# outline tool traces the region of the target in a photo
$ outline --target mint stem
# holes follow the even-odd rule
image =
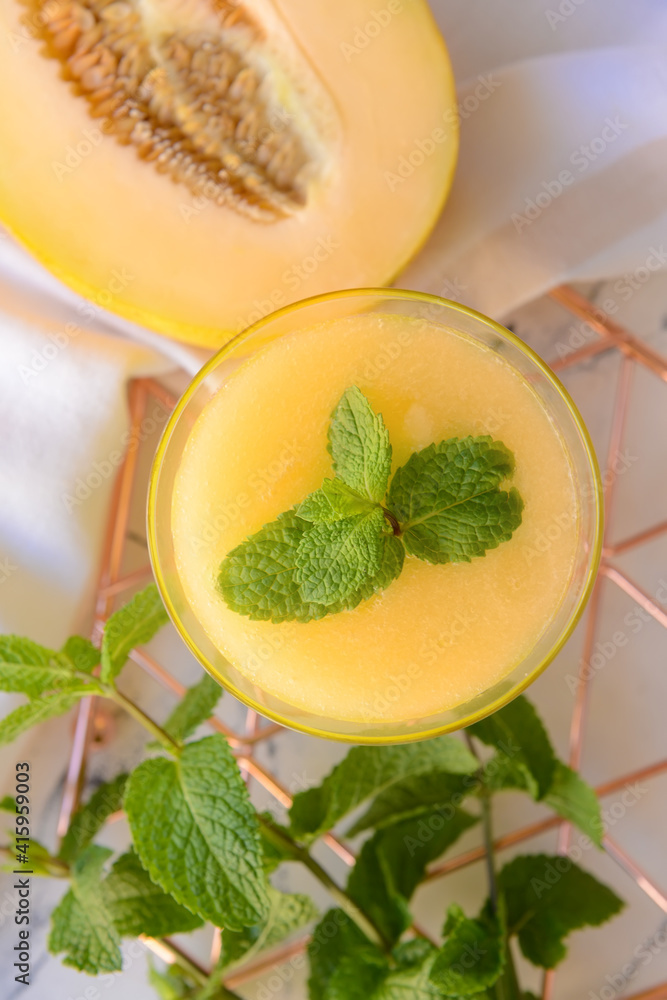
[[[153,720],[137,705],[124,695],[115,687],[109,685],[104,688],[104,695],[114,701],[131,715],[159,741],[165,749],[177,756],[182,752],[182,744],[174,739]]]
[[[159,942],[172,956],[175,964],[179,966],[199,987],[208,987],[211,978],[209,974],[185,954],[168,939],[160,938]],[[216,1000],[242,1000],[244,999],[221,983],[217,985]]]
[[[387,508],[381,507],[385,518],[389,523],[392,527],[394,535],[399,537],[401,534],[401,525],[393,514]]]
[[[464,731],[464,737],[469,748],[480,764],[478,775],[480,786],[483,836],[486,854],[486,863],[491,907],[494,915],[498,908],[498,890],[496,877],[491,798],[493,792],[484,784],[483,764],[473,740],[467,731]],[[521,1000],[522,993],[518,981],[509,939],[505,943],[506,959],[503,972],[492,988],[492,996],[497,1000]]]
[[[367,937],[386,952],[390,951],[390,945],[369,918],[345,892],[314,859],[307,850],[264,817],[258,815],[258,820],[268,837],[281,848],[286,848],[291,855],[307,867],[316,878],[325,886],[341,908],[359,927]],[[108,686],[104,693],[130,714],[171,752],[179,756],[183,746],[167,733],[134,703],[114,687]]]
[[[265,817],[259,815],[258,819],[267,837],[283,850],[287,850],[294,859],[302,863],[318,880],[328,891],[340,907],[357,925],[367,938],[388,954],[391,950],[391,946],[373,922],[338,884],[331,877],[321,865],[315,860],[307,849],[296,842],[283,831],[277,828]]]

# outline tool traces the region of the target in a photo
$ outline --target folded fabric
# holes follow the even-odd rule
[[[667,267],[667,49],[617,48],[570,53],[526,61],[471,81],[460,89],[461,153],[451,196],[430,240],[400,278],[399,284],[457,299],[498,318],[563,281],[595,279],[630,271],[649,272]],[[422,153],[416,143],[412,165],[409,152],[405,161],[416,170]]]

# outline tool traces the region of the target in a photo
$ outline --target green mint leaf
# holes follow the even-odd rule
[[[355,923],[340,909],[332,909],[325,914],[315,929],[308,950],[310,967],[309,996],[312,1000],[371,1000],[389,971],[387,960],[382,952],[364,936]]]
[[[486,771],[483,779],[492,787],[518,787],[527,790],[537,800],[542,799],[549,791],[555,774],[556,758],[551,743],[544,727],[532,704],[524,696],[519,696],[499,711],[469,727],[468,731],[484,743],[496,748],[498,752],[497,766]]]
[[[545,804],[552,808],[560,815],[574,824],[588,836],[598,846],[602,846],[604,830],[599,801],[594,790],[577,773],[561,762],[557,761],[553,780],[548,792],[544,799]]]
[[[289,510],[262,528],[230,552],[222,562],[219,577],[219,587],[226,602],[231,609],[254,620],[269,620],[276,622],[291,620],[308,621],[323,617],[327,612],[325,606],[303,602],[295,579],[297,550],[302,538],[311,525]]]
[[[381,564],[383,548],[382,539],[386,522],[381,509],[377,506],[366,513],[328,524],[324,523],[316,524],[303,534],[297,550],[295,579],[304,602],[331,605],[344,601],[359,588],[364,578],[376,576]]]
[[[516,489],[509,492],[500,490],[500,484],[513,473],[514,463],[512,454],[502,443],[493,441],[489,436],[448,439],[411,455],[406,464],[397,470],[392,480],[386,504],[403,526],[403,539],[408,553],[432,563],[467,562],[510,538],[521,522],[523,503]]]
[[[14,814],[16,810],[16,801],[14,797],[10,796],[4,796],[0,801],[0,810]]]
[[[398,946],[393,953],[395,967],[391,968],[385,955],[365,938],[358,929],[341,910],[329,910],[315,930],[308,950],[310,962],[309,997],[313,1000],[437,1000],[441,995],[429,978],[432,965],[437,952],[427,941],[415,940]]]
[[[312,530],[312,524],[300,517],[292,510],[281,515],[231,551],[221,564],[219,586],[227,605],[234,611],[255,620],[288,621],[307,622],[354,607],[386,587],[399,575],[403,565],[404,549],[401,540],[391,535],[381,535],[380,564],[375,574],[366,576],[355,591],[344,601],[329,605],[307,602],[302,599],[296,579],[296,557],[299,545],[306,532]]]
[[[216,925],[235,930],[261,922],[266,916],[268,905],[257,820],[235,760],[224,738],[217,734],[186,746],[177,760],[153,759],[143,762],[130,776],[125,796],[125,805],[136,850],[151,879],[184,906]]]
[[[330,614],[352,609],[385,589],[399,576],[402,569],[405,555],[405,550],[400,538],[390,534],[382,534],[380,543],[381,547],[380,564],[374,575],[365,577],[358,588],[349,595],[345,601],[326,606],[325,610]]]
[[[226,929],[222,931],[222,950],[220,968],[225,969],[241,961],[246,962],[261,952],[279,944],[295,931],[304,927],[319,917],[317,908],[310,898],[304,895],[283,893],[270,886],[268,891],[270,908],[267,917],[262,923],[239,932],[230,931]]]
[[[532,855],[515,858],[500,871],[497,883],[506,901],[508,934],[518,934],[519,945],[525,957],[535,965],[545,968],[553,968],[566,957],[566,949],[562,941],[574,930],[586,926],[598,926],[617,914],[625,906],[613,891],[563,856]]]
[[[405,556],[405,549],[401,539],[391,534],[385,534],[382,541],[383,549],[382,549],[380,565],[375,575],[362,585],[362,590],[365,585],[372,587],[375,593],[387,588],[400,574],[402,570]]]
[[[437,952],[429,943],[417,939],[395,949],[394,955],[400,967],[389,973],[374,994],[372,1000],[438,1000],[442,995],[431,981],[430,974]]]
[[[69,686],[78,686],[79,682],[73,675],[73,666],[59,654],[27,639],[4,634],[0,639],[0,690],[23,693],[32,698],[36,698],[50,692],[64,689]],[[95,659],[99,663],[99,653]]]
[[[82,682],[75,675],[76,669],[90,673],[90,657],[82,655],[81,650],[89,646],[94,652],[94,666],[100,662],[99,653],[91,643],[76,636],[68,641],[59,653],[26,639],[13,635],[0,635],[0,691],[11,691],[26,694],[30,698],[38,698],[52,691],[63,691],[67,687],[78,689]]]
[[[459,740],[451,736],[441,736],[426,742],[383,747],[363,746],[353,748],[323,781],[320,785],[296,794],[290,812],[290,828],[293,836],[304,841],[313,840],[331,828],[347,814],[373,796],[380,794],[396,783],[417,775],[443,771],[454,774],[473,774],[477,769],[479,763]]]
[[[110,815],[122,809],[124,791],[127,779],[127,774],[121,774],[112,781],[101,785],[93,794],[85,805],[74,814],[61,844],[58,856],[62,860],[71,862],[91,843],[95,835],[102,827]]]
[[[159,972],[155,967],[149,955],[149,969],[148,974],[149,984],[155,989],[160,1000],[189,1000],[192,996],[192,988],[185,976],[184,971],[176,965],[169,966],[165,973]]]
[[[123,936],[135,937],[143,934],[156,937],[182,932],[189,932],[203,925],[203,919],[181,905],[152,881],[134,852],[130,852],[119,857],[103,884],[103,893],[117,931]]]
[[[298,516],[308,521],[328,523],[340,520],[344,518],[368,512],[378,505],[347,485],[341,478],[325,479],[321,488],[308,496],[297,508]]]
[[[185,740],[194,733],[199,726],[211,717],[217,704],[223,694],[223,689],[209,674],[205,673],[200,681],[189,689],[169,717],[163,728],[171,737],[178,741]]]
[[[353,836],[368,829],[382,829],[397,822],[418,817],[434,811],[448,811],[451,805],[458,805],[466,795],[472,794],[478,787],[478,781],[471,775],[457,775],[444,772],[434,772],[427,774],[411,776],[404,781],[399,781],[377,796],[369,808],[354,824],[347,832],[346,836]]]
[[[437,950],[431,943],[424,938],[416,937],[399,944],[392,950],[392,955],[398,966],[402,968],[408,968],[420,965],[429,957],[434,958]]]
[[[430,978],[445,998],[479,997],[500,978],[504,968],[506,951],[505,932],[502,919],[485,910],[477,919],[467,918],[459,906],[455,904],[449,907],[443,933],[447,940],[439,951],[431,969]]]
[[[71,670],[90,674],[100,662],[100,650],[89,640],[79,636],[71,636],[60,651],[55,654],[55,658]]]
[[[93,845],[87,848],[71,868],[71,887],[52,914],[48,948],[54,954],[64,953],[63,963],[92,975],[122,970],[122,959],[120,949],[120,937],[115,927],[101,887],[103,866],[112,852],[108,849]]]
[[[134,647],[147,643],[167,623],[169,619],[156,586],[153,583],[132,598],[129,602],[110,617],[105,626],[101,650],[101,678],[103,682],[110,683],[116,678],[124,666],[129,654]]]
[[[432,810],[419,817],[406,820],[379,830],[364,844],[347,882],[347,892],[351,897],[371,919],[389,942],[394,943],[412,922],[409,906],[409,901],[425,874],[427,865],[441,856],[464,832],[478,821],[476,817],[456,807],[449,805],[441,810]]]
[[[83,697],[90,693],[94,693],[97,689],[93,684],[83,685],[73,685],[47,697],[20,706],[0,720],[0,745],[13,742],[24,732],[36,725],[50,718],[66,713]]]
[[[328,445],[336,475],[356,491],[374,501],[381,501],[385,495],[390,472],[392,451],[387,430],[381,415],[374,412],[368,400],[357,387],[353,386],[346,391],[333,412],[328,437]]]

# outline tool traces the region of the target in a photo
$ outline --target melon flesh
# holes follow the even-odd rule
[[[340,288],[383,284],[391,280],[429,234],[451,182],[458,142],[453,78],[446,50],[425,2],[341,0],[325,5],[303,0],[101,0],[0,0],[0,32],[5,38],[0,74],[0,220],[58,277],[85,296],[131,320],[200,345],[214,347],[267,312],[305,297]]]

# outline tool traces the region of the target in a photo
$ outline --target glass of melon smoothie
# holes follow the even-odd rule
[[[592,444],[573,402],[546,365],[509,330],[461,305],[421,293],[374,289],[347,291],[307,300],[263,318],[224,347],[198,374],[176,407],[159,446],[152,473],[148,514],[150,551],[156,578],[168,610],[183,639],[210,674],[243,702],[273,720],[316,736],[376,744],[420,739],[463,727],[501,707],[529,685],[561,649],[577,622],[591,590],[600,555],[602,509],[600,479]],[[357,386],[384,421],[392,445],[392,474],[415,452],[450,438],[489,435],[512,451],[515,463],[511,483],[523,500],[521,523],[510,538],[471,561],[434,564],[407,554],[399,578],[352,609],[307,622],[254,620],[229,607],[218,584],[221,562],[248,537],[300,503],[334,474],[327,441],[332,412],[349,386]]]

